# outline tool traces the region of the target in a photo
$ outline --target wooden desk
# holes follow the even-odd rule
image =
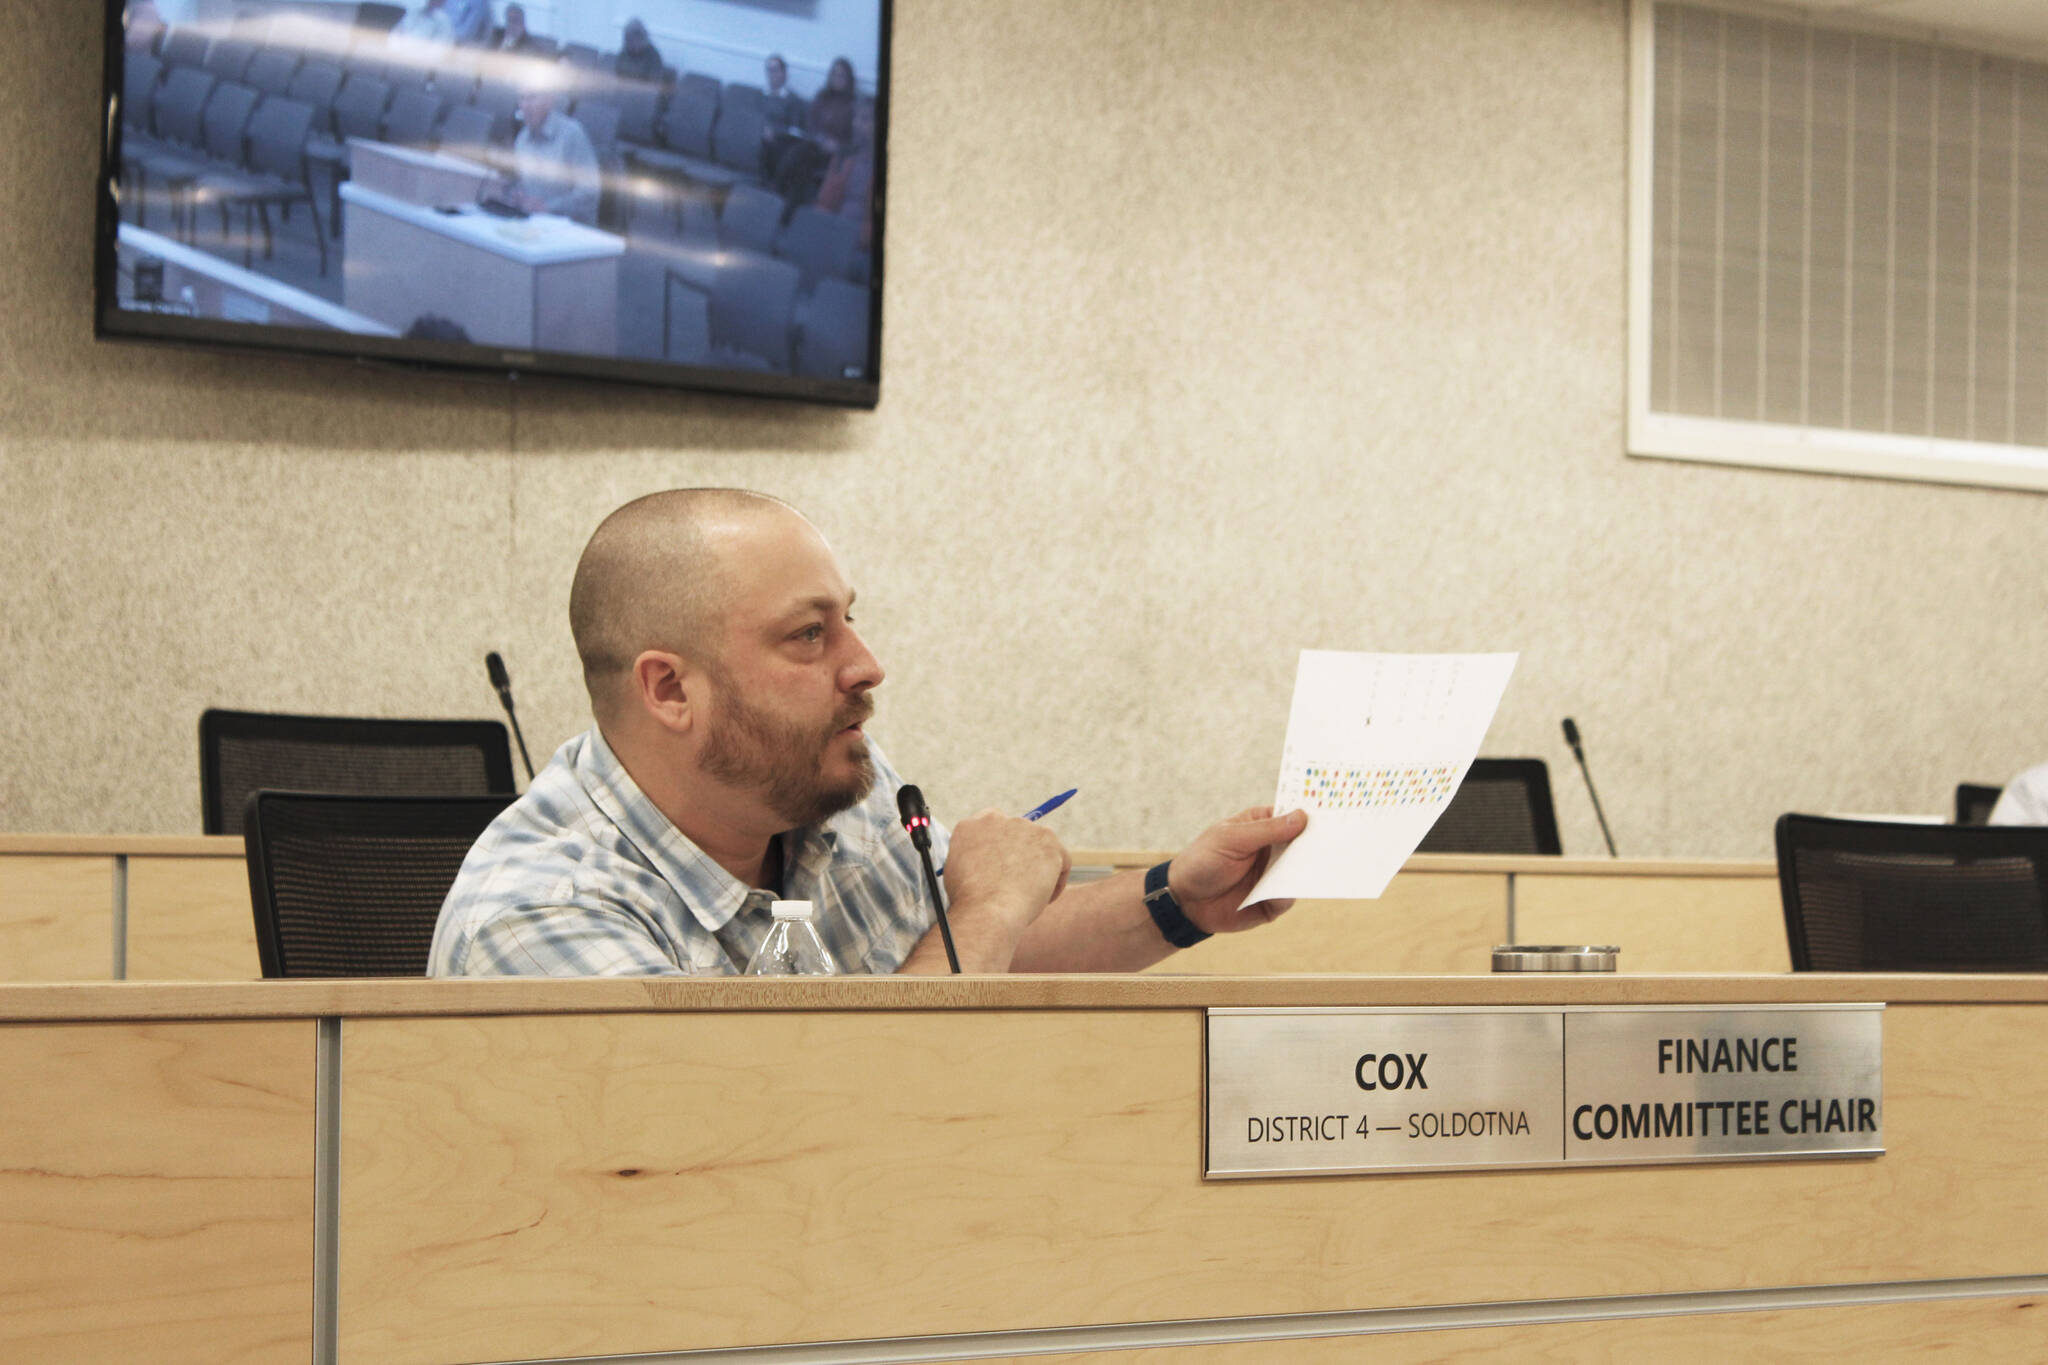
[[[1622,972],[1780,972],[1790,970],[1774,868],[1771,863],[1416,855],[1378,901],[1305,901],[1276,924],[1250,934],[1219,937],[1161,963],[1159,972],[1245,975],[1331,971],[1458,973],[1486,971],[1492,945],[1505,942],[1618,943]],[[233,980],[259,977],[241,840],[231,836],[201,837],[0,835],[0,980]],[[1115,870],[1149,867],[1169,854],[1135,850],[1078,850],[1076,867]]]
[[[1492,946],[1506,942],[1620,945],[1619,970],[1629,974],[1790,972],[1776,865],[1771,862],[1417,854],[1376,901],[1303,901],[1277,924],[1253,934],[1213,939],[1162,964],[1161,971],[1238,974],[1333,971],[1462,973],[1488,970]],[[1167,851],[1076,851],[1074,863],[1121,869],[1149,866],[1170,856]]]
[[[0,1131],[0,1358],[429,1365],[825,1342],[890,1360],[968,1353],[997,1359],[1056,1349],[1072,1360],[1430,1359],[1712,1356],[1903,1359],[1966,1340],[1971,1360],[2038,1360],[2048,1223],[2048,977],[889,978],[818,981],[368,982],[0,987],[0,1085],[37,1103],[8,1106]],[[1700,1005],[1885,1001],[1885,1154],[1878,1159],[1205,1182],[1200,1163],[1203,1010],[1210,1006]]]

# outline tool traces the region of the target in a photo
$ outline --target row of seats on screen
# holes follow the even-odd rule
[[[667,269],[664,280],[663,341],[666,358],[724,369],[796,375],[822,379],[859,377],[868,363],[871,290],[845,279],[826,277],[807,283],[801,270],[789,260],[747,249],[720,249],[704,269]],[[686,289],[703,298],[710,350],[708,355],[678,354],[670,348],[675,332],[675,310]]]
[[[275,205],[286,217],[302,203],[319,253],[321,274],[327,271],[326,239],[309,167],[318,141],[315,104],[283,94],[266,94],[250,86],[221,82],[201,68],[164,69],[155,57],[137,53],[129,55],[123,88],[121,182],[137,223],[144,225],[152,194],[160,191],[166,200],[173,230],[190,242],[200,207],[218,207],[226,237],[232,209],[241,208],[245,213],[244,262],[251,263],[259,213],[266,258],[275,250],[269,209]]]
[[[246,43],[228,60],[181,66],[140,51],[129,54],[123,122],[131,130],[223,162],[246,163],[249,154],[230,155],[234,118],[248,113],[244,128],[263,127],[274,145],[277,127],[305,124],[303,177],[310,192],[316,168],[328,177],[329,227],[340,232],[339,181],[345,177],[345,141],[359,137],[449,153],[507,169],[517,92],[481,81],[469,87],[470,104],[451,104],[433,89],[399,85],[361,72],[349,74],[339,64],[276,48],[247,49]],[[609,76],[572,100],[567,110],[588,132],[607,178],[599,225],[623,232],[632,228],[635,204],[660,207],[680,231],[685,200],[695,194],[716,202],[735,187],[761,185],[764,116],[758,86],[728,85],[691,73],[670,90]],[[800,236],[825,237],[844,262],[827,268],[850,279],[864,279],[869,268],[857,221],[846,217],[843,230],[811,228]],[[800,207],[784,200],[780,215],[788,219]],[[221,71],[236,68],[245,80],[225,79]],[[216,91],[225,101],[220,109],[209,112]],[[854,243],[848,252],[835,249],[841,237]]]
[[[349,45],[329,41],[309,47],[173,28],[156,45],[155,58],[168,67],[198,67],[223,82],[248,85],[266,94],[296,98],[315,105],[317,130],[339,137],[364,136],[422,146],[448,140],[465,147],[509,147],[514,137],[520,85],[535,59],[466,48],[408,50],[391,46],[380,33],[361,29]],[[615,56],[571,45],[553,65],[553,82],[563,103],[600,149],[617,149],[657,170],[694,171],[693,179],[719,186],[760,177],[767,115],[762,87],[664,68],[664,80],[649,82],[618,76],[610,69]],[[458,112],[478,110],[488,123]],[[671,153],[678,161],[640,153]],[[138,55],[151,56],[148,44],[141,44]]]
[[[321,99],[334,82],[333,68],[311,63],[300,66],[282,94],[219,80],[203,68],[163,68],[157,59],[138,54],[129,60],[123,117],[131,138],[123,153],[137,183],[139,204],[153,170],[175,193],[195,159],[225,168],[259,169],[272,178],[304,186],[311,200],[313,166],[325,166],[338,181],[344,164],[343,139],[363,137],[490,158],[479,111],[470,108],[451,110],[436,126],[431,105],[406,96],[380,114],[381,83],[354,77],[329,106],[331,132],[321,129]],[[718,216],[720,243],[783,257],[798,265],[807,288],[823,275],[863,282],[871,265],[858,220],[809,205],[798,206],[752,181],[733,179],[723,184]],[[599,136],[614,129],[616,120],[603,105],[587,99],[581,104],[601,157],[614,163],[606,188],[616,198],[650,193],[659,203],[680,192],[670,179],[641,180],[618,173],[616,141]],[[621,207],[608,216],[622,227],[629,210]],[[368,88],[365,100],[355,101],[348,94]],[[681,178],[702,184],[686,169]]]

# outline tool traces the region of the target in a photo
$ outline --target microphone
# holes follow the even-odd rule
[[[901,820],[921,858],[925,880],[936,914],[946,953],[952,972],[959,975],[961,969],[950,928],[946,905],[931,860],[930,815],[920,789],[914,785],[905,785],[898,790],[897,801]]]
[[[534,779],[534,771],[515,711],[508,671],[500,654],[494,650],[486,654],[485,661],[490,681],[497,692],[502,705],[510,721],[528,777],[530,785]]]
[[[1564,718],[1562,725],[1564,738],[1574,754],[1591,798],[1610,857],[1618,857],[1613,840],[1584,756],[1578,728],[1572,718]]]

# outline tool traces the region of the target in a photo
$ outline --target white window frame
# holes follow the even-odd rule
[[[1630,0],[1627,451],[1632,456],[1928,482],[2048,491],[2048,448],[1776,424],[1655,412],[1650,407],[1655,93],[1655,0]],[[1712,0],[1693,0],[1719,8],[1742,9]]]

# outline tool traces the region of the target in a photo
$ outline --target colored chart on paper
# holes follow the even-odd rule
[[[1458,790],[1490,725],[1518,655],[1397,655],[1326,651],[1301,652],[1274,802],[1276,814],[1304,808],[1311,816],[1305,833],[1274,858],[1249,898],[1376,898],[1411,855]]]
[[[1293,804],[1314,809],[1339,810],[1400,807],[1447,801],[1458,785],[1460,771],[1454,764],[1440,764],[1431,766],[1379,767],[1312,765],[1294,767],[1282,777],[1282,790],[1293,793]]]

